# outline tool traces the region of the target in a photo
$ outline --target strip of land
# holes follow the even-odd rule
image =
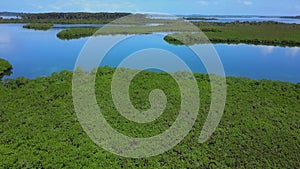
[[[281,17],[280,18],[295,19],[300,19],[300,16],[283,16]]]
[[[105,24],[110,22],[114,20],[125,16],[130,15],[130,13],[95,13],[78,12],[76,13],[23,13],[15,14],[20,18],[4,19],[0,19],[0,23],[38,23],[57,24]]]
[[[51,29],[53,25],[54,24],[40,23],[30,23],[28,24],[23,26],[23,28],[37,30],[46,30],[44,31]]]
[[[167,23],[172,21],[165,19],[153,19],[146,17],[149,15],[142,14],[120,13],[87,13],[83,12],[81,13],[36,13],[34,14],[30,13],[26,13],[18,14],[18,18],[4,19],[0,17],[0,23],[33,23],[56,24],[107,24],[119,19],[120,18],[128,18],[128,20],[126,20],[126,24],[131,24],[130,22],[142,24],[151,23]]]
[[[242,23],[240,22],[234,22],[232,23],[194,23],[198,28],[203,30],[207,29],[211,29],[216,31],[208,31],[210,32],[203,31],[208,38],[212,43],[232,43],[236,44],[241,43],[261,45],[289,46],[300,46],[300,25],[294,24],[287,24],[272,22],[259,22],[255,23],[247,22]],[[168,35],[164,38],[167,42],[178,45],[186,44],[191,45],[203,42],[203,34],[179,33]],[[183,43],[177,39],[184,39]]]

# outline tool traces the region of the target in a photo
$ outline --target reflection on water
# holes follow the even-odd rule
[[[1,81],[3,77],[9,76],[13,73],[11,69],[10,69],[6,71],[5,72],[0,74],[0,79]]]
[[[260,48],[262,52],[262,54],[267,55],[271,55],[277,52],[276,50],[280,50],[280,47],[270,46],[258,46],[258,48]],[[290,48],[285,48],[285,52],[284,56],[288,56],[295,57],[298,55],[300,55],[300,48],[298,47],[288,47]]]
[[[268,79],[285,81],[294,82],[300,82],[300,48],[296,47],[289,47],[267,46],[260,46],[240,44],[240,45],[221,45],[215,45],[217,50],[225,68],[226,74],[232,76],[247,77],[255,79]]]
[[[73,70],[77,58],[82,48],[87,40],[87,38],[83,38],[75,40],[64,41],[57,38],[56,35],[60,29],[52,29],[48,31],[36,31],[22,28],[23,24],[0,24],[0,57],[8,60],[13,66],[13,74],[9,77],[14,78],[21,76],[32,78],[51,75],[53,72],[57,72],[63,70]],[[215,48],[219,55],[225,69],[227,76],[232,76],[245,77],[255,79],[268,79],[295,82],[300,82],[300,48],[294,47],[259,46],[242,44],[238,45],[216,44]],[[102,67],[106,65],[116,67],[125,58],[134,52],[147,48],[157,48],[169,51],[178,56],[188,64],[192,71],[206,73],[205,68],[196,55],[186,46],[176,46],[169,44],[163,40],[163,35],[159,33],[147,35],[137,35],[123,41],[111,49],[101,64]]]
[[[275,46],[260,46],[262,53],[263,54],[267,55],[272,54],[275,48]]]
[[[300,48],[295,47],[291,47],[293,48],[287,49],[287,53],[285,53],[289,56],[291,56],[295,57],[300,55],[299,52],[300,54]]]

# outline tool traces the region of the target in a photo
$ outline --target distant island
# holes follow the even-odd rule
[[[185,17],[182,19],[189,20],[204,20],[202,21],[211,20],[219,20],[216,18],[211,18],[197,17]]]
[[[191,15],[177,15],[178,17],[185,18],[289,18],[293,19],[295,18],[299,19],[300,14],[299,16],[280,16],[276,15],[272,16],[270,14],[270,16],[254,15],[205,15],[197,14],[193,14]]]
[[[0,12],[0,17],[7,16],[14,16],[19,18],[0,19],[0,23],[37,23],[68,24],[90,24],[94,23],[101,24],[105,24],[110,22],[114,20],[131,14],[132,13],[108,13],[104,12],[94,13],[80,12],[58,13],[52,12],[54,13],[16,13],[4,12]]]
[[[294,19],[300,19],[300,15],[298,16],[282,16],[281,18]]]
[[[0,16],[20,16],[24,13],[13,12],[0,12]]]

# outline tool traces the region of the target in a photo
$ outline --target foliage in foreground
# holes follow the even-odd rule
[[[23,26],[23,28],[37,30],[48,30],[52,28],[53,24],[41,23],[30,23],[28,24]]]
[[[181,143],[162,155],[149,158],[137,159],[123,158],[112,154],[96,146],[89,138],[83,130],[77,119],[72,102],[72,72],[64,71],[60,73],[54,73],[49,77],[45,77],[29,80],[21,77],[14,80],[8,79],[0,83],[0,168],[96,168],[182,168],[296,168],[300,165],[299,161],[300,143],[300,84],[295,84],[263,80],[257,81],[241,78],[227,78],[228,93],[225,111],[220,124],[211,138],[203,144],[198,144],[198,138],[208,112],[210,104],[210,83],[207,75],[195,74],[201,94],[201,106],[197,120],[193,129]],[[112,127],[126,135],[137,137],[147,137],[155,135],[170,127],[177,117],[180,103],[179,89],[175,81],[167,73],[141,72],[132,82],[130,88],[130,97],[135,107],[140,110],[146,110],[150,107],[148,96],[153,89],[162,89],[166,94],[168,101],[166,109],[162,116],[155,121],[148,124],[138,124],[127,120],[119,114],[113,104],[110,92],[110,83],[115,69],[105,67],[98,70],[96,81],[96,92],[97,100],[103,114]]]

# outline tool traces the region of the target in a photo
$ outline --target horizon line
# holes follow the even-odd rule
[[[287,16],[291,17],[296,16],[300,16],[300,14],[294,15],[280,15],[276,14],[272,15],[252,14],[199,14],[195,13],[187,14],[172,14],[157,12],[137,12],[119,11],[99,11],[95,12],[81,11],[59,11],[61,12],[55,11],[35,12],[22,12],[4,11],[0,11],[0,13],[10,13],[27,14],[38,14],[55,13],[122,13],[139,14],[157,14],[163,15],[163,14],[167,15],[180,16],[194,15],[203,16],[266,16],[270,17],[272,16],[276,17]]]

